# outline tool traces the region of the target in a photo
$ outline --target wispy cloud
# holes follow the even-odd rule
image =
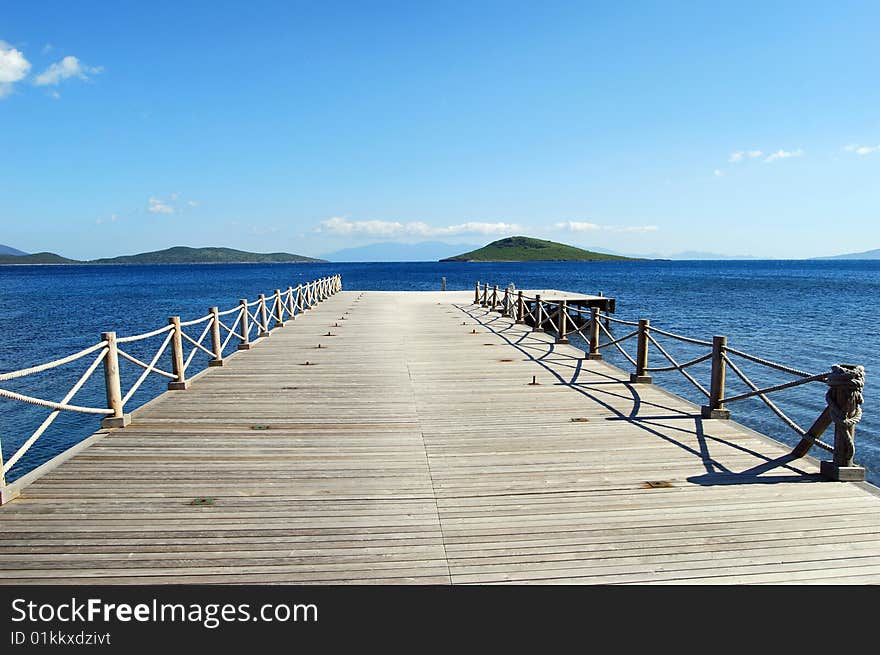
[[[852,152],[858,155],[862,156],[874,153],[880,151],[880,144],[872,146],[868,146],[853,144],[848,145],[844,146],[843,150],[848,152]]]
[[[739,163],[743,161],[747,158],[751,159],[760,158],[764,153],[760,150],[755,149],[751,150],[742,150],[731,153],[728,159],[728,163]]]
[[[155,197],[150,197],[149,200],[148,212],[155,214],[170,214],[174,213],[174,208],[169,204]]]
[[[193,199],[186,199],[181,192],[173,192],[168,195],[168,199],[151,196],[148,201],[148,212],[155,214],[165,214],[184,213],[185,210],[195,208],[199,206],[199,202]]]
[[[21,51],[13,47],[4,41],[0,40],[0,98],[7,96],[13,91],[13,84],[23,79],[30,71],[31,65]]]
[[[34,79],[34,84],[38,86],[54,86],[69,78],[75,78],[83,80],[88,80],[90,75],[100,74],[103,70],[101,66],[93,67],[85,65],[76,57],[72,56],[66,56],[61,60],[51,65]]]
[[[713,174],[716,177],[721,177],[725,174],[719,169],[714,169]]]
[[[767,156],[764,160],[765,163],[771,163],[777,160],[804,156],[804,151],[799,148],[798,149],[791,151],[780,149]]]
[[[469,222],[445,226],[433,226],[420,221],[405,222],[377,220],[351,221],[343,217],[333,217],[323,221],[315,228],[315,232],[345,236],[358,236],[392,238],[420,238],[465,235],[498,235],[511,234],[521,229],[519,225],[502,222]]]
[[[658,231],[659,227],[654,225],[632,226],[627,226],[605,225],[588,222],[574,221],[564,221],[553,224],[554,229],[559,230],[573,232],[587,232],[604,231],[634,233],[645,233]]]

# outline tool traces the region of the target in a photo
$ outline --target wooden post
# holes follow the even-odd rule
[[[516,322],[518,324],[525,324],[525,304],[522,290],[518,290],[517,299]]]
[[[558,329],[555,342],[558,344],[562,344],[569,343],[569,340],[566,335],[568,331],[568,306],[567,301],[563,300],[559,306],[558,323]]]
[[[448,289],[446,288],[447,284],[446,283],[447,279],[444,275],[442,278],[441,276],[441,291],[445,291]]]
[[[276,327],[284,327],[284,322],[283,317],[284,305],[280,289],[276,289],[274,293],[275,293],[275,311]]]
[[[259,308],[260,324],[259,326],[260,330],[258,334],[259,338],[265,338],[270,336],[270,333],[268,329],[268,317],[265,294],[260,293],[259,296]]]
[[[208,363],[208,367],[219,367],[224,365],[222,353],[222,342],[220,332],[220,321],[218,307],[212,307],[208,309],[211,316],[211,337],[213,357]]]
[[[722,401],[725,393],[726,365],[723,355],[727,345],[727,337],[715,335],[713,339],[711,378],[709,404],[701,407],[701,414],[702,418],[719,419],[730,419],[730,411],[725,408]]]
[[[826,396],[827,408],[834,427],[833,461],[821,461],[820,471],[823,478],[838,481],[861,481],[865,479],[865,469],[854,464],[855,444],[855,429],[862,416],[863,390],[865,382],[864,367],[850,364],[833,365],[826,381],[829,387]]]
[[[652,377],[648,375],[645,369],[648,367],[648,333],[650,322],[648,319],[640,319],[638,326],[637,346],[636,371],[630,377],[632,383],[643,383],[648,384],[652,383]]]
[[[532,327],[532,332],[544,332],[543,325],[543,305],[540,294],[536,294],[535,299],[535,307],[536,317],[534,320],[534,324]]]
[[[481,307],[488,307],[488,292],[489,286],[487,281],[483,287],[483,291],[481,303]]]
[[[4,463],[2,453],[2,448],[0,448],[0,505],[4,505],[20,495],[20,491],[16,489],[6,488],[5,474],[3,470]]]
[[[493,290],[490,311],[493,312],[497,311],[498,295],[498,288],[497,284],[493,286]]]
[[[237,348],[239,350],[251,350],[251,345],[249,337],[250,327],[249,320],[248,303],[247,299],[240,299],[240,305],[241,309],[240,314],[240,327],[243,337]]]
[[[506,317],[510,317],[510,292],[509,287],[504,289],[504,295],[502,301],[502,316]]]
[[[587,358],[591,360],[601,360],[603,357],[599,349],[600,330],[599,315],[599,311],[598,307],[591,307],[590,330],[590,337],[589,352]]]
[[[102,428],[122,428],[131,423],[131,416],[124,413],[122,397],[116,332],[104,332],[101,336],[107,347],[103,362],[107,406],[114,413],[104,418],[101,423]]]
[[[479,304],[480,300],[480,283],[481,282],[477,281],[475,291],[474,304]]]
[[[292,286],[288,286],[286,293],[286,307],[290,320],[295,320],[295,306],[293,296],[293,290]]]
[[[182,333],[179,316],[173,316],[169,318],[169,323],[173,326],[171,346],[172,371],[177,380],[168,383],[168,390],[183,390],[187,389],[189,385],[185,375],[182,337]]]

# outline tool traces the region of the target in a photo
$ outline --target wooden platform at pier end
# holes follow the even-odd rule
[[[584,360],[582,352],[472,304],[473,292],[421,293],[343,291],[316,308],[194,380],[189,390],[167,393],[135,413],[130,427],[110,432],[23,490],[21,497],[0,508],[0,583],[880,583],[880,498],[869,484],[820,482],[814,460],[787,460],[786,449],[730,421],[701,419],[697,408],[655,386],[629,384],[629,374],[600,361]]]

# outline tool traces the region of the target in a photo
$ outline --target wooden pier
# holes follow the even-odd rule
[[[291,321],[134,412],[123,428],[107,426],[38,479],[7,495],[21,494],[0,508],[0,583],[158,584],[169,583],[373,583],[462,584],[485,583],[880,583],[880,494],[868,483],[823,481],[816,460],[791,455],[789,449],[730,420],[703,418],[701,408],[558,340],[556,335],[515,320],[504,307],[481,306],[473,292],[337,292]]]

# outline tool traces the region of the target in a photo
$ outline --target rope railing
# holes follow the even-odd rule
[[[63,411],[102,416],[101,428],[122,428],[130,423],[130,415],[124,410],[151,375],[169,378],[168,390],[181,390],[189,387],[186,374],[198,354],[209,356],[208,366],[222,366],[233,339],[238,339],[237,350],[248,350],[253,343],[250,338],[251,326],[257,326],[259,338],[268,336],[271,330],[283,326],[285,316],[293,318],[343,289],[340,275],[334,275],[291,287],[283,294],[279,289],[273,290],[271,307],[267,307],[266,294],[261,294],[255,301],[241,300],[238,306],[222,311],[212,306],[206,315],[184,321],[173,315],[166,326],[139,334],[117,337],[115,332],[105,332],[98,343],[59,359],[15,371],[0,373],[0,382],[12,381],[60,368],[93,354],[95,358],[59,402],[1,388],[0,397],[49,409],[51,414],[22,443],[5,463],[0,448],[0,503],[4,503],[19,494],[17,489],[7,485],[6,474],[18,463]],[[103,363],[107,407],[93,407],[72,402],[74,398]],[[162,335],[163,339],[148,361],[120,348],[121,344],[136,344]],[[123,396],[120,370],[120,358],[143,370]],[[164,370],[157,363],[171,350],[171,371]],[[203,326],[197,337],[187,334],[186,327]],[[220,318],[234,315],[229,326]],[[221,339],[222,330],[226,330],[225,339]]]
[[[505,292],[502,313],[514,319],[516,324],[531,324],[531,331],[540,333],[548,329],[556,333],[556,343],[568,343],[568,335],[579,335],[588,345],[587,359],[602,359],[602,350],[613,346],[636,370],[630,376],[630,383],[652,383],[651,373],[678,372],[709,401],[701,409],[702,419],[730,419],[728,405],[750,399],[758,399],[788,427],[802,438],[791,454],[797,457],[805,456],[813,446],[833,453],[833,461],[822,461],[821,470],[823,477],[836,480],[864,480],[864,469],[853,463],[855,427],[861,417],[862,390],[864,386],[864,368],[859,366],[844,364],[832,366],[830,372],[811,373],[730,347],[725,336],[716,336],[710,341],[676,333],[653,326],[648,319],[633,321],[614,318],[594,307],[571,306],[564,300],[547,301],[538,294],[531,298],[519,290],[513,299],[513,284]],[[826,386],[825,407],[809,429],[805,429],[785,413],[768,395],[811,383],[821,383]],[[733,360],[734,356],[771,371],[798,378],[760,387]],[[661,336],[674,342],[709,349],[679,362],[660,340]],[[496,312],[497,285],[490,292],[490,285],[476,282],[474,303]],[[749,389],[743,393],[725,394],[727,368]],[[710,367],[708,388],[697,379],[694,367],[707,363]],[[656,349],[669,365],[648,366],[649,347]],[[611,330],[611,324],[636,327],[636,330],[617,337]],[[834,424],[834,445],[820,441],[821,434]],[[637,343],[637,352],[633,356],[622,347],[623,343],[634,339]]]

